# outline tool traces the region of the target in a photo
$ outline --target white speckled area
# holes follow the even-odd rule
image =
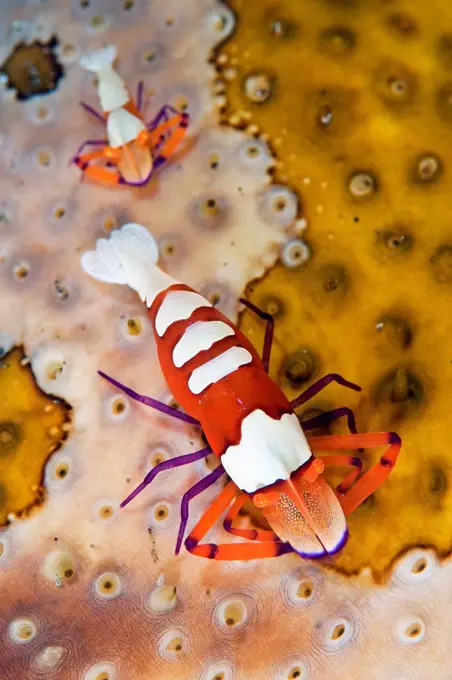
[[[48,501],[30,520],[14,520],[0,535],[0,673],[2,680],[307,680],[417,680],[450,678],[448,647],[437,642],[451,637],[452,565],[441,566],[432,551],[418,549],[401,558],[386,586],[376,586],[368,572],[349,580],[292,556],[258,562],[225,564],[174,553],[182,492],[209,471],[205,462],[163,474],[123,512],[118,505],[154,464],[157,456],[167,458],[202,448],[198,431],[134,403],[96,375],[99,367],[142,393],[167,401],[170,397],[159,368],[144,307],[129,289],[96,283],[79,269],[80,255],[111,228],[132,220],[147,225],[157,237],[166,270],[215,301],[233,319],[237,299],[248,280],[261,274],[274,263],[284,243],[288,266],[306,256],[303,242],[296,239],[297,198],[288,188],[270,185],[271,154],[265,144],[236,131],[216,127],[213,70],[208,64],[209,50],[232,30],[235,19],[223,5],[213,0],[141,0],[41,1],[2,1],[0,60],[4,60],[16,41],[58,35],[65,76],[53,94],[18,104],[11,90],[0,91],[0,337],[5,348],[23,341],[40,386],[73,405],[75,422],[67,442],[50,460],[44,473]],[[103,129],[78,106],[80,98],[97,107],[93,78],[78,67],[79,55],[109,42],[118,45],[118,69],[134,90],[139,79],[145,80],[150,115],[165,103],[186,104],[192,120],[185,150],[143,190],[108,189],[80,181],[80,171],[67,163],[83,139],[103,137]],[[220,489],[218,485],[192,503],[192,523]],[[140,333],[128,333],[127,319],[139,320]],[[68,471],[62,480],[54,472],[61,463]],[[275,203],[284,195],[285,209],[279,212]],[[112,406],[120,398],[124,408],[118,413]],[[215,210],[206,209],[213,198]]]

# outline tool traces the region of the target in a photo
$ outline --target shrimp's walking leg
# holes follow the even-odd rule
[[[361,391],[361,387],[345,379],[338,374],[333,373],[325,376],[314,383],[290,403],[291,407],[295,409],[307,401],[315,396],[332,382],[335,382],[341,385],[356,391]]]
[[[85,147],[90,145],[95,146],[104,146],[104,147],[108,146],[108,139],[94,139],[92,140],[86,140],[80,145],[72,158],[69,163],[76,162],[77,157],[78,158]]]
[[[110,376],[99,370],[98,374],[116,387],[121,390],[131,398],[170,416],[188,423],[199,426],[200,422],[191,416],[176,409],[162,402],[155,400],[154,399],[140,394],[129,388]]]
[[[192,463],[200,459],[205,458],[211,453],[210,447],[207,447],[191,454],[187,454],[163,461],[157,465],[147,474],[143,480],[119,506],[122,508],[129,504],[144,488],[150,484],[159,473],[165,470],[171,469]]]
[[[175,552],[176,555],[179,554],[186,528],[189,516],[189,502],[203,491],[215,483],[225,472],[224,467],[220,465],[207,476],[200,480],[187,491],[182,498],[181,507],[181,521],[179,529]]]
[[[200,542],[230,504],[241,492],[234,483],[230,482],[224,489],[220,495],[210,506],[193,529],[185,541],[185,547],[192,554],[210,559],[225,560],[249,560],[280,556],[289,552],[293,552],[293,548],[287,543],[279,543],[274,541],[266,543],[260,543],[256,542],[250,543],[212,544],[199,544]]]
[[[341,495],[345,494],[355,481],[362,469],[363,464],[361,459],[358,457],[347,455],[337,454],[339,455],[325,456],[316,456],[317,459],[322,461],[325,466],[344,467],[353,467],[353,469],[340,483],[336,488],[336,492]]]
[[[358,447],[367,448],[375,448],[381,446],[388,446],[378,462],[352,485],[339,499],[345,514],[349,514],[354,510],[380,486],[387,478],[396,464],[401,447],[401,440],[398,434],[391,432],[374,433],[343,435],[335,435],[307,438],[313,452],[343,449],[353,449]]]
[[[105,123],[105,118],[95,109],[89,105],[82,101],[81,100],[80,104],[84,109],[99,120],[100,122]]]
[[[182,141],[186,133],[189,119],[188,114],[182,113],[163,123],[150,132],[150,137],[151,147],[155,154],[153,160],[154,164],[154,168],[157,168],[167,161]]]
[[[277,542],[281,542],[277,535],[273,531],[269,530],[238,528],[231,526],[238,513],[244,504],[248,497],[248,494],[242,493],[234,502],[230,508],[223,522],[223,526],[226,531],[234,535],[254,541],[265,542],[273,541]]]
[[[144,83],[141,79],[138,83],[137,88],[136,105],[139,113],[141,111],[143,103],[144,85]]]
[[[82,155],[73,159],[73,162],[80,168],[83,173],[83,177],[86,177],[94,181],[102,183],[117,185],[122,183],[122,179],[119,171],[112,167],[101,166],[96,164],[91,164],[92,161],[101,160],[107,160],[107,158],[103,152],[93,152],[91,153]]]
[[[266,326],[262,358],[262,362],[267,373],[269,369],[270,356],[274,331],[274,320],[272,315],[261,310],[252,303],[242,297],[238,301],[247,307],[261,318],[267,322]]]
[[[340,407],[324,413],[322,413],[312,418],[305,421],[301,421],[302,427],[305,432],[323,425],[327,425],[336,420],[342,417],[346,417],[349,430],[351,434],[357,434],[357,431],[354,413],[349,407]]]
[[[153,131],[162,121],[162,120],[166,122],[172,118],[181,115],[175,108],[169,105],[166,105],[162,107],[153,120],[146,124],[146,126],[149,131]]]

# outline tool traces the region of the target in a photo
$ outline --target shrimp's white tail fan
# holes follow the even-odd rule
[[[167,288],[171,285],[178,282],[157,267],[159,253],[157,243],[151,234],[144,226],[134,223],[125,224],[121,229],[112,232],[109,239],[98,239],[95,250],[84,253],[81,259],[81,265],[83,270],[94,278],[104,282],[127,285],[138,293],[143,302],[150,306],[158,293]]]
[[[80,62],[81,67],[86,70],[97,74],[98,78],[98,94],[103,112],[106,113],[122,107],[130,100],[130,95],[126,86],[122,78],[113,68],[113,63],[117,54],[117,48],[113,45],[109,45],[98,50],[81,57]]]
[[[92,52],[80,58],[80,64],[83,69],[97,74],[104,70],[111,69],[113,66],[114,61],[117,55],[117,51],[116,46],[110,44],[98,50]]]

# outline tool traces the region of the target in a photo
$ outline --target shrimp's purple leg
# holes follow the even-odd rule
[[[146,124],[147,129],[150,131],[154,130],[161,122],[163,119],[168,120],[174,116],[181,116],[180,112],[170,105],[166,105],[162,107],[153,120]]]
[[[203,491],[215,483],[225,472],[223,467],[221,464],[208,475],[199,481],[188,490],[183,496],[181,504],[181,521],[179,529],[175,552],[176,555],[179,554],[189,516],[189,502]]]
[[[269,367],[270,356],[274,331],[274,319],[270,314],[261,310],[252,303],[242,297],[238,300],[261,318],[267,322],[264,341],[264,346],[262,356],[262,362],[267,373],[268,373]]]
[[[143,480],[120,505],[122,509],[127,505],[152,482],[157,475],[162,471],[189,464],[203,458],[207,457],[211,452],[210,446],[193,453],[180,456],[162,462],[157,465],[147,474]]]
[[[354,434],[358,433],[356,426],[355,417],[353,411],[347,407],[341,407],[322,413],[308,420],[301,422],[303,430],[308,431],[314,429],[319,426],[326,425],[342,417],[346,417],[350,433]]]
[[[155,400],[154,399],[140,394],[116,380],[102,371],[98,370],[98,374],[112,384],[117,387],[130,397],[135,400],[170,416],[188,423],[195,425],[200,425],[199,421],[191,416],[176,409],[162,402]]]
[[[141,112],[142,107],[143,103],[144,85],[144,82],[140,80],[138,83],[137,90],[136,103],[138,111]]]
[[[70,160],[69,164],[76,162],[80,155],[83,149],[87,146],[91,145],[96,146],[102,146],[100,145],[108,146],[108,140],[104,139],[103,140],[97,139],[95,140],[85,140],[79,147],[76,152]]]
[[[338,374],[328,374],[313,384],[292,401],[289,403],[293,410],[315,396],[332,382],[335,382],[341,385],[356,391],[361,391],[361,387],[345,379]]]
[[[82,101],[81,100],[80,104],[84,109],[99,120],[100,122],[105,123],[105,120],[101,113],[100,113],[94,109],[94,108]]]

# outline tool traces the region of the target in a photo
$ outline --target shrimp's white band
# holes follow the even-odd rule
[[[240,489],[250,493],[272,484],[278,480],[288,480],[291,474],[310,459],[312,454],[296,414],[283,414],[280,420],[275,420],[261,410],[255,410],[243,419],[240,443],[234,446],[230,446],[221,458],[221,462],[227,473]]]
[[[176,345],[173,351],[173,363],[178,369],[193,358],[200,352],[209,349],[217,342],[235,333],[232,327],[222,321],[212,320],[214,321],[202,321],[196,322],[188,327]]]
[[[196,309],[204,307],[212,307],[212,305],[201,295],[192,291],[182,290],[172,290],[166,295],[157,313],[155,321],[155,326],[157,334],[161,337],[165,334],[166,330],[174,323],[181,320],[188,319]]]
[[[252,354],[243,347],[232,347],[194,370],[188,381],[188,387],[193,394],[200,394],[205,388],[232,373],[242,366],[252,362]]]

